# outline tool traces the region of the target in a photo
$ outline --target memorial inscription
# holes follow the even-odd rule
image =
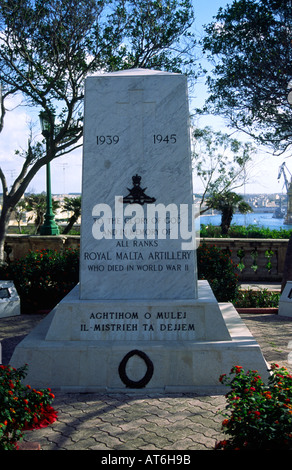
[[[190,259],[191,253],[190,251],[167,252],[169,251],[162,252],[160,251],[149,252],[145,257],[141,251],[132,251],[129,250],[125,251],[116,251],[115,253],[85,252],[84,257],[85,260],[98,262],[98,264],[88,264],[88,271],[113,271],[111,270],[119,271],[157,271],[161,272],[165,270],[168,271],[188,271],[189,267],[185,262]],[[117,261],[136,261],[139,260],[144,260],[146,264],[129,264],[125,263],[121,264],[114,264]],[[161,261],[164,260],[171,262],[180,261],[180,263],[163,265],[159,264],[148,264],[154,262]],[[101,261],[111,261],[112,264],[102,264]],[[137,248],[137,243],[133,244],[133,248]],[[121,245],[118,241],[117,248],[121,247]],[[126,247],[130,249],[130,244],[127,243]]]
[[[117,338],[122,339],[132,340],[137,338],[142,339],[186,340],[195,338],[196,329],[193,315],[186,311],[160,311],[152,309],[152,312],[134,311],[101,311],[88,313],[86,322],[81,323],[80,330],[82,339],[106,339],[112,337],[112,333],[118,333]],[[128,334],[133,332],[134,335]]]

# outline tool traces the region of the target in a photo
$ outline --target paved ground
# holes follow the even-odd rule
[[[57,393],[53,405],[58,412],[58,420],[50,426],[40,430],[30,431],[26,434],[25,441],[39,441],[42,450],[103,450],[107,451],[122,450],[172,451],[213,450],[216,441],[222,439],[221,428],[222,417],[217,411],[225,409],[225,399],[223,395],[209,396],[198,396],[194,394],[158,395],[113,394],[109,395],[97,394],[71,394]],[[280,317],[276,315],[254,315],[242,314],[241,316],[259,344],[266,359],[270,363],[275,362],[286,367],[292,371],[292,358],[290,365],[288,359],[289,349],[288,344],[292,339],[292,318]],[[22,315],[18,317],[0,319],[0,340],[2,344],[2,363],[7,364],[16,345],[43,316]]]

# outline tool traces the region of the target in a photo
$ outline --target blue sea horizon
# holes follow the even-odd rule
[[[273,213],[250,213],[246,214],[234,214],[231,225],[235,225],[246,226],[252,225],[256,227],[261,227],[280,230],[281,228],[285,230],[292,230],[292,225],[284,224],[284,218],[278,219],[273,217]],[[200,215],[200,225],[206,225],[210,224],[214,226],[219,226],[221,222],[221,214],[216,214],[214,215]]]

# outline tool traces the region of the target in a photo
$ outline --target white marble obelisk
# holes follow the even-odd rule
[[[182,244],[188,242],[182,232],[184,227],[182,219],[187,217],[188,232],[192,231],[192,215],[193,193],[191,173],[191,165],[189,113],[186,76],[178,74],[141,70],[131,70],[90,77],[86,80],[82,202],[82,220],[80,288],[80,299],[193,299],[197,297],[196,256],[195,249],[182,249]],[[102,213],[102,204],[108,205],[112,212]],[[133,191],[137,194],[136,200],[131,198]]]

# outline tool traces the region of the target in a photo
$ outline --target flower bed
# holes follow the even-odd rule
[[[239,290],[237,293],[233,303],[238,313],[265,314],[277,314],[280,297],[280,292],[269,291],[266,289],[252,290],[254,289],[248,289],[246,290]]]
[[[246,307],[248,308],[236,308],[236,309],[239,314],[243,313],[241,314],[278,314],[278,308],[267,308],[269,307],[263,308],[250,308]]]
[[[222,424],[223,431],[228,435],[228,439],[218,442],[215,449],[234,450],[292,450],[292,377],[284,367],[280,368],[274,363],[271,367],[271,374],[266,385],[262,380],[258,372],[253,370],[245,372],[241,366],[234,366],[229,375],[224,374],[219,378],[222,384],[231,388],[226,396],[227,402],[225,418]]]
[[[237,295],[238,285],[238,276],[236,272],[236,268],[231,259],[229,254],[218,248],[214,245],[207,245],[204,243],[198,247],[197,253],[198,278],[208,281],[218,302],[226,302],[231,301]]]
[[[51,405],[54,395],[49,388],[40,390],[33,389],[28,385],[22,385],[21,380],[27,375],[27,367],[26,365],[18,369],[9,366],[0,365],[0,450],[14,450],[18,448],[18,442],[22,440],[24,431],[45,427],[54,422],[57,418],[57,413]]]
[[[74,250],[69,248],[61,252],[54,250],[43,250],[31,251],[26,257],[13,261],[9,265],[0,267],[0,275],[3,280],[8,279],[13,281],[21,300],[21,313],[32,313],[43,310],[47,311],[51,309],[78,283],[79,277],[79,249]]]

